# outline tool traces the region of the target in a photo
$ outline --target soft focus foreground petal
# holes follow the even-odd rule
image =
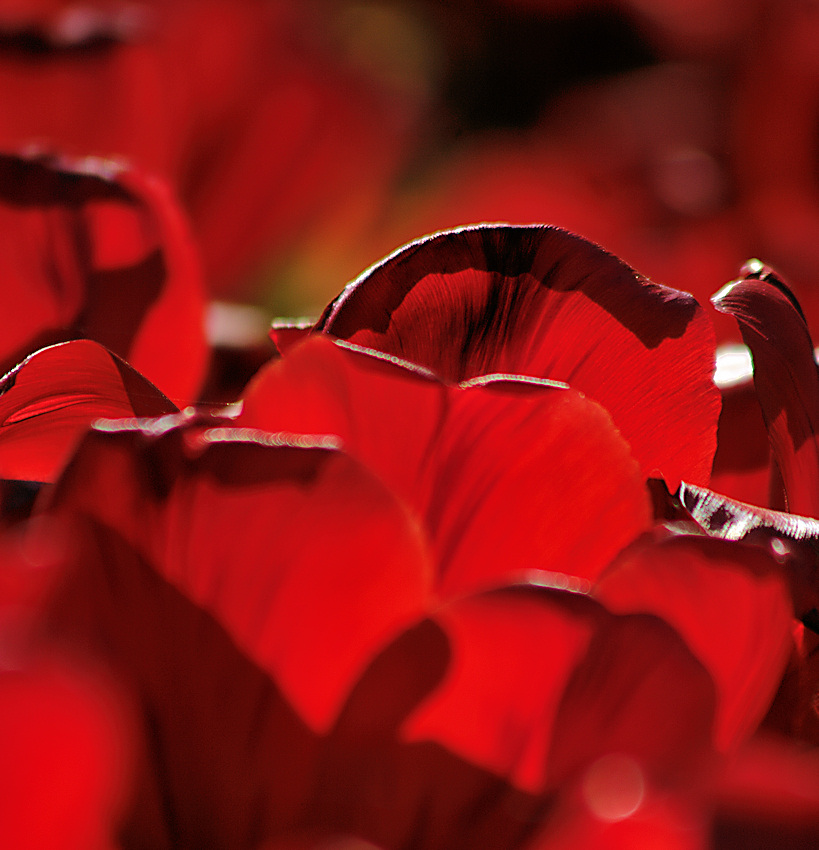
[[[602,755],[612,752],[632,753],[649,783],[684,781],[693,765],[708,751],[714,688],[707,674],[669,627],[653,617],[615,617],[585,596],[523,585],[450,602],[390,646],[363,676],[335,730],[315,806],[327,822],[386,847],[424,846],[432,848],[521,847],[551,818],[558,796]]]
[[[792,644],[793,609],[787,579],[774,555],[760,547],[687,534],[674,534],[660,527],[625,550],[602,576],[594,589],[594,596],[614,612],[648,612],[663,618],[675,628],[713,677],[718,698],[714,732],[715,745],[722,750],[732,749],[751,735],[768,710],[788,662]]]
[[[812,341],[803,315],[794,297],[772,270],[754,260],[743,268],[744,277],[726,286],[712,300],[717,309],[736,318],[754,361],[754,382],[776,461],[783,478],[789,511],[819,518],[819,447],[816,442],[819,431],[819,382]]]
[[[604,409],[571,389],[542,380],[499,375],[470,382],[458,387],[444,386],[423,371],[380,354],[329,343],[325,337],[313,336],[260,373],[247,391],[237,425],[299,433],[338,434],[346,450],[363,461],[406,501],[423,520],[437,557],[440,591],[445,595],[495,584],[500,578],[528,569],[554,571],[593,580],[612,557],[650,525],[650,502],[638,465]]]
[[[706,316],[691,296],[649,282],[613,256],[584,239],[552,227],[488,225],[443,232],[404,247],[360,276],[327,308],[316,329],[426,366],[453,383],[489,373],[523,374],[564,381],[604,405],[632,447],[646,476],[658,469],[675,489],[679,478],[707,483],[714,452],[719,399],[713,383],[714,337]]]
[[[5,287],[0,328],[0,364],[8,370],[34,350],[54,342],[80,337],[93,338],[124,358],[181,404],[194,398],[204,371],[206,355],[203,324],[203,296],[196,252],[181,215],[165,187],[159,181],[117,163],[95,159],[71,160],[40,156],[23,157],[0,154],[0,222],[8,235],[0,252]]]
[[[712,845],[717,850],[763,850],[774,847],[784,847],[807,850],[816,846],[819,839],[819,760],[815,751],[797,745],[792,741],[775,737],[760,737],[747,744],[710,777],[708,792],[713,810]]]
[[[176,408],[161,392],[119,357],[92,340],[77,340],[48,347],[33,354],[0,380],[0,478],[50,482],[56,478],[79,439],[95,419],[158,416],[175,412]]]
[[[708,842],[708,822],[701,809],[684,794],[669,794],[666,789],[656,789],[649,786],[635,761],[620,754],[610,754],[601,758],[588,769],[561,807],[554,814],[546,829],[525,850],[714,850]]]
[[[112,850],[117,846],[115,836],[130,789],[133,753],[130,720],[121,701],[100,678],[61,658],[43,656],[20,667],[0,669],[0,819],[0,845],[17,850]]]
[[[432,740],[506,778],[518,787],[533,793],[557,790],[608,751],[629,754],[643,766],[651,780],[685,775],[707,750],[714,702],[712,681],[668,625],[650,616],[613,616],[582,594],[521,587],[452,602],[434,616],[448,637],[453,657],[441,686],[407,718],[403,734],[408,741]]]
[[[177,427],[160,436],[125,430],[88,435],[58,486],[52,508],[86,529],[73,573],[53,613],[54,629],[60,637],[107,659],[134,693],[143,717],[147,749],[140,798],[129,825],[130,846],[255,846],[273,822],[283,829],[299,812],[313,765],[311,750],[317,733],[329,731],[357,677],[380,648],[426,608],[429,568],[417,528],[386,489],[352,459],[328,449],[265,445],[245,433],[232,442],[223,429],[184,432]]]

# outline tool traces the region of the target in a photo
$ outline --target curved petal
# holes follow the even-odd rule
[[[95,339],[131,363],[182,404],[193,399],[204,374],[206,353],[203,325],[203,297],[196,253],[182,217],[165,187],[157,180],[120,164],[96,159],[70,160],[39,156],[24,157],[0,154],[0,222],[8,236],[0,250],[0,265],[4,281],[0,362],[8,370],[27,354],[50,343],[82,337]]]
[[[633,755],[653,777],[683,775],[708,748],[714,690],[709,676],[668,626],[653,617],[612,615],[583,595],[522,586],[455,601],[435,614],[435,621],[448,637],[453,657],[443,682],[405,721],[402,734],[407,741],[432,740],[502,776],[521,789],[539,793],[560,788],[565,781],[606,753],[616,752]]]
[[[642,612],[656,614],[672,625],[711,674],[717,687],[718,701],[714,732],[715,744],[722,750],[731,749],[751,735],[768,710],[786,667],[792,646],[793,609],[786,577],[772,554],[761,548],[694,535],[675,535],[659,528],[623,552],[597,582],[593,595],[615,613]]]
[[[284,436],[181,426],[160,433],[162,425],[149,419],[144,427],[92,433],[86,438],[55,489],[51,511],[69,518],[78,532],[75,565],[51,613],[52,629],[62,640],[106,658],[138,697],[147,749],[145,769],[130,825],[132,844],[163,847],[217,842],[224,846],[250,846],[258,830],[285,828],[305,801],[317,738],[332,727],[359,675],[386,643],[423,613],[428,603],[429,567],[418,529],[387,490],[355,461],[314,441],[297,448]]]
[[[819,376],[814,358],[813,345],[803,314],[793,295],[772,270],[752,260],[743,270],[744,277],[726,286],[712,300],[717,309],[734,317],[739,323],[743,338],[751,350],[754,362],[754,382],[777,464],[782,473],[789,511],[819,518],[819,446],[816,441],[819,430]]]
[[[714,336],[706,317],[692,296],[651,283],[610,254],[579,237],[552,227],[488,225],[443,232],[407,245],[356,279],[326,310],[316,329],[418,363],[455,382],[489,373],[521,374],[563,381],[604,405],[632,447],[646,477],[659,469],[674,490],[680,478],[707,483],[715,447],[719,397],[711,379],[714,365]]]
[[[354,346],[340,346],[323,337],[313,335],[291,349],[284,357],[263,367],[251,381],[243,394],[241,411],[235,422],[236,426],[303,434],[331,434],[339,437],[344,450],[361,460],[411,505],[417,497],[417,480],[429,462],[430,445],[445,423],[450,402],[450,390],[424,370]]]
[[[489,376],[455,387],[443,385],[421,370],[378,353],[331,344],[316,335],[259,374],[247,392],[237,425],[302,433],[338,434],[346,450],[366,463],[412,507],[424,524],[437,557],[440,592],[445,596],[494,584],[505,576],[530,569],[560,572],[593,580],[615,554],[649,526],[651,517],[648,494],[629,448],[601,407],[567,387],[543,380],[504,375]]]
[[[379,846],[526,847],[533,832],[549,820],[566,784],[608,752],[631,752],[651,779],[667,784],[683,777],[708,747],[714,689],[707,674],[669,627],[652,617],[614,617],[587,597],[522,585],[451,602],[389,646],[362,677],[334,731],[314,809],[320,823],[358,834]]]
[[[54,481],[81,436],[95,419],[159,416],[177,411],[176,407],[155,387],[116,355],[91,340],[80,340],[54,345],[33,354],[0,380],[0,478],[44,482]]]
[[[57,657],[46,657],[20,668],[0,670],[0,762],[0,845],[24,850],[94,848],[112,847],[128,794],[133,760],[130,720],[119,696],[110,691],[101,679]]]
[[[718,428],[717,446],[710,484],[711,488],[732,498],[766,507],[772,507],[771,480],[771,451],[768,433],[753,384],[753,379],[750,375],[743,380],[721,387],[722,405]]]
[[[637,462],[604,409],[572,389],[503,377],[472,386],[455,398],[448,422],[439,435],[433,456],[434,472],[423,481],[424,513],[441,569],[441,593],[450,595],[491,585],[520,570],[557,572],[593,581],[617,553],[651,525],[652,505]]]
[[[96,431],[88,436],[62,478],[54,498],[59,509],[86,515],[126,541],[166,581],[216,619],[254,662],[275,675],[310,725],[323,730],[332,720],[356,671],[392,633],[426,606],[430,573],[419,531],[395,498],[364,468],[318,439],[312,441],[229,428],[173,428],[157,436],[149,419],[143,429],[122,427],[110,432]],[[332,657],[326,652],[329,641],[335,641]]]

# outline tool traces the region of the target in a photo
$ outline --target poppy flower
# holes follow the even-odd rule
[[[0,146],[15,149],[34,143],[46,150],[78,156],[119,157],[162,177],[179,197],[202,247],[207,278],[213,289],[227,295],[242,287],[242,278],[271,254],[280,260],[306,229],[328,215],[337,217],[373,202],[409,146],[409,133],[421,105],[419,99],[362,70],[363,63],[328,45],[338,45],[341,25],[329,8],[306,9],[288,0],[174,0],[170,2],[105,0],[88,5],[69,0],[44,2],[0,2]]]
[[[197,256],[181,215],[161,182],[138,171],[111,162],[0,154],[0,215],[6,235],[0,257],[4,281],[4,307],[0,324],[0,369],[7,371],[42,346],[70,339],[91,338],[104,345],[158,383],[178,402],[186,403],[195,397],[202,379],[207,355],[203,327],[203,296]]]

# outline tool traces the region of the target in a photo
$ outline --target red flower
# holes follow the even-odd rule
[[[371,79],[339,52],[325,49],[342,26],[326,10],[306,9],[287,0],[194,0],[77,3],[71,0],[0,4],[0,146],[15,148],[34,142],[48,150],[80,156],[123,157],[164,178],[180,198],[202,246],[209,283],[224,293],[237,286],[241,275],[267,255],[287,252],[304,230],[329,213],[339,218],[352,207],[375,203],[388,176],[405,154],[408,132],[419,106],[411,98]]]
[[[614,616],[586,597],[527,584],[439,602],[431,592],[433,558],[418,522],[372,473],[319,438],[299,438],[203,423],[169,425],[160,420],[136,427],[113,423],[88,437],[55,490],[51,511],[80,534],[71,571],[51,609],[50,634],[62,643],[104,659],[133,698],[141,723],[141,774],[123,835],[124,846],[169,846],[206,841],[213,846],[245,847],[297,834],[356,835],[387,848],[421,843],[429,847],[487,846],[521,847],[559,811],[559,801],[598,759],[610,752],[630,754],[649,788],[683,784],[709,750],[713,703],[712,681],[668,626],[646,615]]]
[[[0,159],[0,216],[6,236],[0,254],[4,291],[3,310],[0,322],[0,369],[6,371],[43,345],[70,339],[89,338],[103,344],[156,382],[180,404],[193,399],[203,378],[206,353],[203,326],[203,298],[196,254],[180,214],[161,183],[137,171],[99,160],[58,160],[45,157],[2,155]]]
[[[579,237],[552,227],[488,225],[444,232],[402,248],[355,280],[325,311],[315,329],[422,365],[453,383],[492,373],[535,376],[564,382],[602,404],[629,443],[646,476],[659,470],[674,490],[680,478],[701,483],[708,481],[713,456],[719,399],[713,383],[714,341],[709,322],[691,296],[650,282],[616,258]]]
[[[354,284],[321,321],[323,330],[359,324],[362,333],[409,349],[450,370],[444,382],[424,367],[315,332],[262,371],[248,390],[240,413],[205,417],[190,411],[157,418],[107,420],[95,425],[37,511],[69,532],[48,604],[47,635],[59,646],[103,664],[128,696],[138,719],[138,777],[121,835],[124,846],[316,846],[349,835],[381,847],[505,847],[614,846],[654,824],[670,835],[705,836],[713,813],[706,780],[715,771],[714,748],[732,753],[751,735],[767,709],[787,662],[793,620],[788,589],[775,549],[713,540],[673,521],[652,530],[646,471],[702,474],[713,446],[715,390],[708,386],[709,333],[694,300],[641,279],[613,257],[559,230],[483,228],[436,237],[399,253]],[[53,472],[83,423],[98,412],[137,413],[140,404],[166,405],[161,394],[92,342],[75,342],[40,352],[21,366],[3,395],[4,434],[25,461],[38,462],[37,441],[58,434],[60,450],[43,464]],[[658,444],[664,404],[681,410],[680,394],[694,404],[683,446]],[[621,424],[576,389],[533,373],[553,368],[614,406]],[[100,386],[79,392],[83,361],[91,363]],[[72,368],[49,395],[49,363]],[[664,369],[667,382],[643,399],[646,379]],[[34,525],[27,546],[44,541]],[[443,296],[458,294],[459,311]],[[673,371],[674,355],[689,368]]]

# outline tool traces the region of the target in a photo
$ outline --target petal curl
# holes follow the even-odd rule
[[[484,225],[443,232],[405,246],[360,276],[326,309],[316,327],[320,331],[421,364],[452,383],[490,373],[513,373],[564,381],[604,405],[632,447],[647,477],[658,469],[674,490],[680,478],[706,484],[715,450],[719,397],[713,384],[714,336],[706,317],[692,296],[651,283],[613,256],[584,239],[549,226]]]
[[[85,431],[95,419],[159,416],[175,412],[176,408],[158,389],[115,354],[89,339],[53,345],[34,353],[0,380],[0,478],[44,482],[53,481],[67,461],[69,454]]]
[[[802,311],[791,292],[772,270],[754,260],[743,268],[743,278],[726,285],[712,300],[717,309],[734,317],[738,322],[745,342],[751,350],[754,363],[754,383],[768,431],[775,460],[782,474],[789,512],[819,518],[819,443],[819,382],[812,341]]]
[[[54,342],[83,337],[95,339],[127,360],[181,403],[188,403],[195,395],[204,373],[206,351],[204,339],[202,283],[196,252],[181,214],[161,181],[119,163],[94,158],[71,160],[45,156],[22,157],[3,153],[0,157],[0,223],[8,235],[0,252],[0,265],[4,279],[4,307],[0,321],[0,364],[8,370],[32,351]]]

